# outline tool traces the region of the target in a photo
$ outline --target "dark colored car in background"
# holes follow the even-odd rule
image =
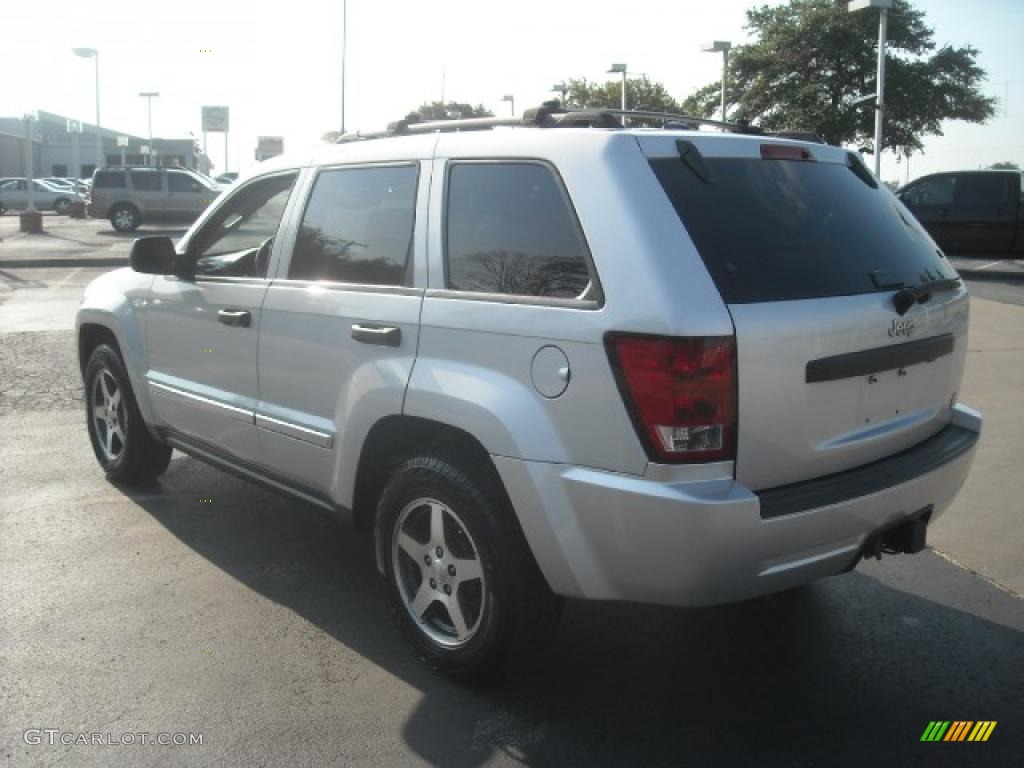
[[[897,195],[944,250],[955,252],[985,251],[992,252],[1024,252],[1024,192],[1022,188],[1022,172],[1014,169],[941,173],[921,177],[898,191]]]

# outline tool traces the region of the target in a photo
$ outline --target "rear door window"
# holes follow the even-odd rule
[[[161,191],[161,182],[160,173],[153,171],[132,171],[131,176],[133,190],[146,192],[149,191]]]
[[[1009,188],[1010,178],[1008,174],[993,173],[989,174],[965,174],[958,177],[955,196],[955,202],[960,205],[971,206],[997,206],[1009,200]]]
[[[586,247],[581,230],[560,181],[547,165],[535,162],[466,162],[452,164],[448,177],[446,235],[447,287],[454,290],[551,298],[582,298],[591,284]]]
[[[288,272],[288,279],[393,286],[406,284],[414,227],[418,173],[418,165],[326,169],[318,175],[301,223]]]
[[[678,158],[651,159],[651,165],[726,303],[753,303],[861,294],[913,285],[954,273],[921,227],[886,189],[872,187],[847,165],[826,162],[724,158],[704,158],[709,175],[707,183]]]

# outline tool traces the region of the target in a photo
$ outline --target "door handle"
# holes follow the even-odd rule
[[[351,337],[355,340],[362,343],[384,346],[399,347],[401,340],[401,328],[392,326],[369,326],[356,323],[351,326]]]
[[[218,321],[229,326],[244,327],[249,327],[251,324],[251,315],[250,311],[230,309],[223,309],[218,312]]]

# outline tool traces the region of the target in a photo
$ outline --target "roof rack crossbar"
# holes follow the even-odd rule
[[[617,118],[629,118],[670,122],[676,121],[689,124],[716,127],[730,132],[761,134],[762,130],[743,122],[728,122],[680,114],[653,111],[594,108],[563,108],[555,103],[549,102],[539,107],[526,110],[521,117],[500,118],[496,117],[466,118],[418,122],[405,119],[393,122],[383,131],[346,133],[336,138],[335,143],[345,143],[364,140],[406,135],[483,130],[499,127],[540,127],[544,128],[588,125],[592,127],[621,128],[624,124]]]

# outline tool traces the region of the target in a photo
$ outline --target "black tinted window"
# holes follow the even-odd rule
[[[122,189],[126,188],[125,174],[121,171],[102,171],[95,174],[93,184],[94,188],[101,189]]]
[[[964,174],[957,178],[955,197],[955,203],[966,205],[998,205],[1008,200],[1010,176],[1006,174]]]
[[[706,158],[712,182],[705,183],[679,159],[658,159],[650,163],[686,227],[719,290],[726,302],[743,303],[849,295],[877,291],[894,284],[915,285],[940,275],[951,276],[952,271],[915,220],[891,194],[881,188],[872,188],[846,165],[820,162]]]
[[[190,252],[196,259],[196,273],[210,275],[262,277],[266,274],[272,241],[276,235],[297,174],[290,173],[256,180],[239,189],[211,218],[196,235],[190,246]]]
[[[357,168],[323,171],[317,178],[297,238],[288,275],[292,279],[329,281],[381,285],[404,285],[413,233],[418,166],[395,167]]]
[[[463,163],[452,166],[448,180],[446,246],[448,288],[457,290],[561,298],[576,298],[584,294],[590,281],[582,234],[559,181],[548,167],[535,163]]]
[[[947,206],[952,204],[954,198],[955,184],[955,176],[942,176],[934,178],[923,180],[906,190],[903,196],[906,204],[918,206],[931,205]]]
[[[168,180],[168,187],[170,192],[196,192],[204,190],[197,179],[187,174],[180,172],[168,172],[167,176]]]
[[[161,186],[160,174],[158,172],[142,171],[131,171],[132,186],[137,191],[161,191]]]

